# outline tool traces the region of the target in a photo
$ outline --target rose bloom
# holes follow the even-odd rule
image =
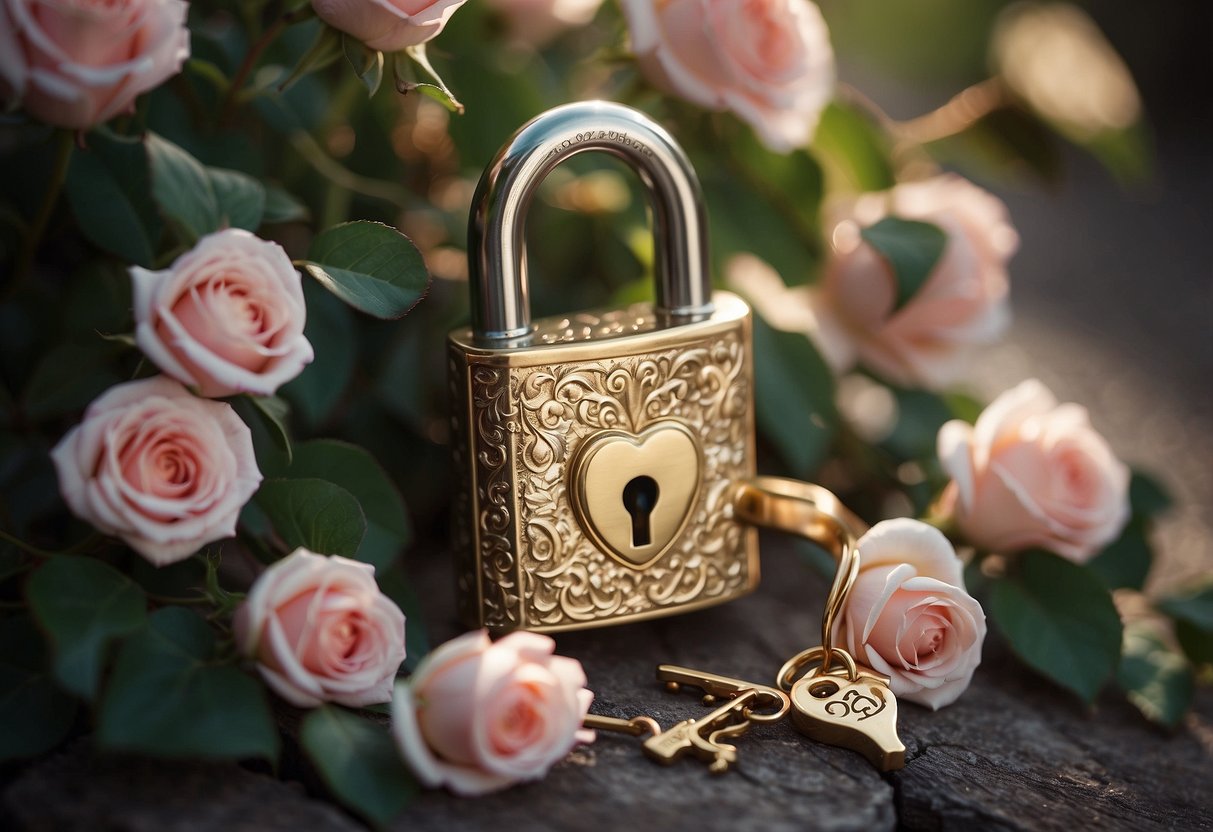
[[[1103,437],[1091,427],[1086,409],[1074,404],[1058,404],[1052,393],[1034,378],[1000,395],[981,413],[974,426],[957,420],[944,424],[938,436],[938,454],[944,470],[952,479],[941,499],[941,509],[953,517],[971,543],[1005,554],[1031,547],[1042,547],[1082,564],[1119,535],[1130,516],[1128,490],[1130,470],[1114,456]]]
[[[968,687],[979,662],[986,632],[985,615],[980,605],[964,588],[961,562],[945,536],[938,529],[918,521],[902,518],[880,522],[859,540],[860,572],[842,613],[842,630],[847,651],[859,662],[890,678],[891,691],[898,697],[935,709],[951,703]]]
[[[603,0],[487,0],[487,5],[502,14],[507,24],[512,39],[538,46],[549,41],[566,29],[585,25],[592,22]]]
[[[330,25],[363,41],[368,48],[385,52],[394,52],[429,41],[441,32],[452,15],[467,0],[312,0],[312,6],[320,18]]]
[[[133,108],[134,99],[179,72],[190,53],[189,34],[185,26],[188,4],[179,0],[0,0],[0,97],[22,104],[32,116],[48,123],[69,128],[86,129]]]
[[[554,655],[554,642],[550,637],[528,632],[514,632],[493,643],[482,629],[444,643],[423,660],[407,683],[398,684],[393,702],[393,732],[404,759],[424,786],[446,786],[457,794],[472,796],[487,793],[517,782],[540,779],[578,743],[592,742],[595,734],[581,727],[594,694],[584,688],[587,679],[578,660]]]
[[[926,180],[901,184],[887,192],[866,194],[834,210],[829,235],[832,244],[820,284],[810,296],[816,325],[812,333],[827,361],[840,373],[858,360],[891,382],[907,386],[941,387],[954,380],[974,347],[994,341],[1009,323],[1007,262],[1019,244],[1002,201],[959,176],[945,175]],[[860,237],[860,230],[890,215],[936,224],[947,236],[946,246],[927,280],[901,308],[895,310],[896,284],[890,265]]]
[[[326,557],[301,548],[271,566],[257,578],[234,618],[235,643],[243,654],[256,660],[258,671],[268,685],[286,701],[299,707],[314,707],[329,701],[355,708],[391,700],[394,677],[405,656],[405,618],[398,606],[378,589],[372,565],[337,556]]]
[[[244,392],[267,395],[298,375],[313,358],[313,349],[304,335],[306,312],[300,277],[283,248],[240,229],[226,229],[203,237],[193,249],[177,258],[169,268],[159,272],[131,266],[137,344],[162,371],[209,397],[219,397]]]
[[[90,404],[81,423],[66,434],[51,453],[58,474],[61,493],[72,512],[105,533],[118,536],[152,563],[163,565],[184,559],[209,542],[234,535],[240,509],[259,487],[261,476],[256,464],[250,431],[227,404],[197,398],[175,381],[159,376],[114,386]]]
[[[809,143],[821,113],[832,96],[835,78],[834,57],[827,28],[816,4],[802,0],[620,0],[631,33],[632,49],[644,73],[655,86],[711,110],[730,110],[752,126],[764,144],[776,152],[788,152]]]

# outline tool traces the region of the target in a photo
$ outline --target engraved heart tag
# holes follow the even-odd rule
[[[616,430],[602,431],[583,442],[570,468],[570,492],[577,518],[590,538],[603,550],[631,568],[643,569],[665,553],[685,527],[698,493],[701,478],[699,445],[691,431],[680,422],[662,421],[637,434]]]
[[[905,748],[897,734],[897,705],[895,697],[880,677],[870,672],[861,672],[853,682],[842,676],[826,675],[806,676],[797,681],[791,691],[793,723],[800,732],[817,741],[854,750],[862,754],[880,771],[890,771],[905,767]]]

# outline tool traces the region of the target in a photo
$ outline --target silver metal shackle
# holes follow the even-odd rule
[[[474,197],[468,232],[469,273],[473,334],[480,341],[501,341],[527,335],[531,329],[524,221],[532,198],[543,179],[564,160],[585,151],[600,150],[622,160],[638,172],[650,195],[655,251],[657,311],[678,320],[695,320],[712,314],[706,212],[702,192],[691,164],[681,148],[666,130],[639,111],[611,102],[591,101],[568,104],[545,112],[524,125],[498,153],[481,178]]]

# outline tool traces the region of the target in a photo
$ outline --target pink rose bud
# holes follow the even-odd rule
[[[553,639],[529,632],[514,632],[493,643],[483,630],[467,633],[440,646],[422,661],[407,683],[398,684],[393,701],[393,731],[401,753],[422,784],[432,788],[445,785],[457,794],[472,796],[500,789],[516,782],[540,779],[579,742],[591,742],[595,735],[581,726],[594,695],[584,687],[587,679],[578,660],[554,655]]]
[[[834,57],[827,28],[816,4],[800,0],[620,0],[632,39],[632,49],[644,73],[655,86],[710,110],[730,110],[752,126],[764,144],[776,152],[788,152],[809,143],[821,113],[833,95],[835,76]]]
[[[320,18],[330,25],[363,41],[368,48],[385,52],[394,52],[429,41],[441,32],[452,15],[467,0],[312,0],[312,6]]]
[[[203,396],[220,397],[244,392],[267,396],[298,375],[313,358],[313,349],[304,335],[306,312],[300,276],[282,247],[239,229],[228,229],[207,235],[163,272],[131,267],[137,343],[147,356],[165,373],[194,388]]]
[[[378,589],[372,565],[338,556],[326,557],[301,548],[271,566],[257,578],[234,618],[234,629],[238,650],[257,661],[257,670],[268,685],[286,701],[298,707],[314,707],[330,701],[355,708],[391,700],[394,677],[405,657],[405,618],[398,606]]]
[[[1005,554],[1031,547],[1042,547],[1082,564],[1119,536],[1130,515],[1128,492],[1130,470],[1114,456],[1104,438],[1091,427],[1086,409],[1074,404],[1058,404],[1052,393],[1033,378],[1003,393],[982,412],[974,426],[957,420],[946,423],[938,434],[938,455],[945,471],[952,479],[941,498],[941,506],[973,544]]]
[[[935,709],[951,703],[969,686],[973,672],[979,664],[986,631],[985,616],[980,604],[965,591],[961,563],[948,539],[936,528],[915,520],[903,518],[880,522],[858,541],[861,570],[842,614],[842,628],[846,648],[858,662],[890,678],[895,696]]]
[[[159,566],[183,560],[207,543],[234,535],[240,509],[258,489],[262,477],[256,464],[250,431],[227,404],[198,399],[175,381],[159,376],[114,386],[90,404],[81,423],[66,434],[51,453],[58,475],[61,492],[71,511],[104,533],[118,536],[148,560]]]
[[[32,116],[50,124],[84,130],[132,108],[134,99],[179,72],[190,53],[189,34],[185,26],[188,4],[179,0],[0,0],[0,98],[22,105]]]
[[[813,312],[818,320],[814,335],[827,361],[840,373],[860,361],[890,381],[907,386],[941,387],[955,380],[974,347],[995,341],[1009,322],[1007,263],[1019,244],[1002,201],[957,175],[944,175],[932,179],[902,184],[887,192],[866,194],[832,210],[828,229],[831,248],[820,285],[812,295]],[[947,236],[946,246],[924,285],[900,308],[896,310],[896,282],[890,265],[860,236],[860,230],[890,216],[936,224]]]

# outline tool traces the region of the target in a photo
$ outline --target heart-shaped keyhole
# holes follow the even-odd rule
[[[647,475],[640,475],[632,479],[625,485],[622,497],[624,506],[631,516],[632,522],[632,547],[637,548],[651,544],[650,517],[659,497],[659,489],[655,480]]]

